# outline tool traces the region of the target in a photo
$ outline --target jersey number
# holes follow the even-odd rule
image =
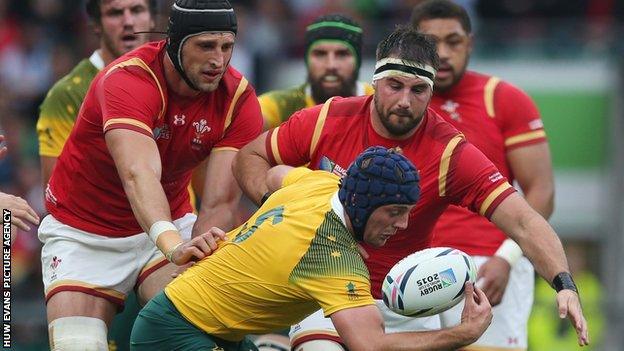
[[[268,211],[260,215],[252,226],[248,229],[248,223],[245,223],[243,227],[239,233],[238,233],[233,241],[235,243],[240,243],[248,238],[257,230],[259,226],[267,220],[273,217],[272,224],[275,225],[282,222],[283,218],[284,206],[279,206]]]

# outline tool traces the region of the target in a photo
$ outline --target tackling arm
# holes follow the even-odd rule
[[[438,330],[385,334],[383,319],[378,308],[374,305],[345,309],[332,314],[331,319],[339,335],[351,351],[373,350],[377,351],[382,350],[426,350],[430,351],[441,350],[454,350],[472,343],[484,332],[491,322],[491,308],[484,293],[478,289],[474,289],[471,283],[467,283],[465,291],[466,304],[463,311],[461,324],[455,327]]]
[[[237,225],[235,216],[241,195],[241,191],[236,181],[232,175],[232,168],[233,160],[238,152],[237,151],[226,149],[228,150],[215,150],[210,154],[205,176],[202,196],[201,207],[198,218],[193,228],[193,238],[207,231],[212,227],[217,227],[227,231],[232,229]]]
[[[265,143],[268,133],[265,132],[241,149],[232,164],[232,171],[242,190],[251,200],[258,204],[265,193],[269,191],[266,181],[267,179],[267,173],[270,167],[265,147]]]

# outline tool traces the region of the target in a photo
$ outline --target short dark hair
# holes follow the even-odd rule
[[[101,6],[102,0],[87,0],[85,5],[87,14],[92,21],[96,23],[100,23],[101,19]],[[153,17],[156,13],[157,5],[157,0],[146,0],[150,12]]]
[[[413,28],[417,29],[419,25],[423,20],[438,19],[457,19],[460,23],[465,31],[470,34],[472,30],[471,22],[467,12],[463,7],[449,0],[427,0],[414,7],[412,13],[410,22]]]
[[[435,42],[431,36],[420,33],[410,27],[404,26],[398,26],[393,32],[378,44],[376,52],[376,60],[378,61],[392,55],[400,59],[411,61],[432,66],[436,71],[439,67],[439,59]]]

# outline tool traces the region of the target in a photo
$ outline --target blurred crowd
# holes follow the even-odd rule
[[[35,127],[39,105],[54,82],[69,72],[79,60],[90,55],[99,43],[89,24],[82,0],[0,0],[0,134],[6,135],[10,155],[0,162],[0,190],[26,199],[38,213],[44,213]],[[623,42],[616,40],[624,22],[624,1],[608,0],[464,0],[456,1],[466,7],[476,21],[477,55],[513,58],[529,54],[556,58],[614,55],[624,52]],[[372,57],[375,44],[397,24],[406,22],[417,0],[231,0],[236,10],[240,27],[232,64],[245,74],[261,94],[270,87],[272,69],[278,60],[301,60],[305,26],[319,14],[337,12],[346,13],[359,21],[364,29],[364,56]],[[13,249],[13,288],[20,301],[30,301],[19,306],[25,311],[15,318],[14,322],[24,324],[32,331],[35,325],[44,325],[43,302],[39,258],[40,245],[34,228],[29,232],[17,232]],[[170,0],[159,0],[156,31],[165,31]],[[32,338],[32,333],[20,335],[18,330],[16,338]],[[152,38],[159,39],[162,35],[155,33]]]

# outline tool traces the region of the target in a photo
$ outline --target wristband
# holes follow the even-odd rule
[[[578,294],[578,289],[572,278],[571,274],[568,272],[561,272],[555,276],[552,282],[552,287],[558,292],[565,289],[572,290]]]
[[[173,223],[166,221],[156,221],[150,228],[149,236],[150,238],[158,248],[162,252],[166,255],[171,252],[171,254],[176,247],[183,242],[177,229]]]
[[[511,239],[507,238],[501,245],[496,252],[495,256],[502,258],[506,261],[513,267],[516,262],[524,255],[521,249],[518,244]]]
[[[156,244],[160,235],[165,232],[168,231],[179,231],[176,227],[172,222],[168,221],[157,221],[151,225],[149,232],[149,236],[152,241]]]
[[[272,193],[271,191],[267,191],[262,197],[260,201],[260,205],[261,207],[271,195]]]
[[[177,248],[183,244],[183,242],[179,242],[170,249],[165,253],[165,258],[170,262],[172,262],[172,256],[174,252]]]

